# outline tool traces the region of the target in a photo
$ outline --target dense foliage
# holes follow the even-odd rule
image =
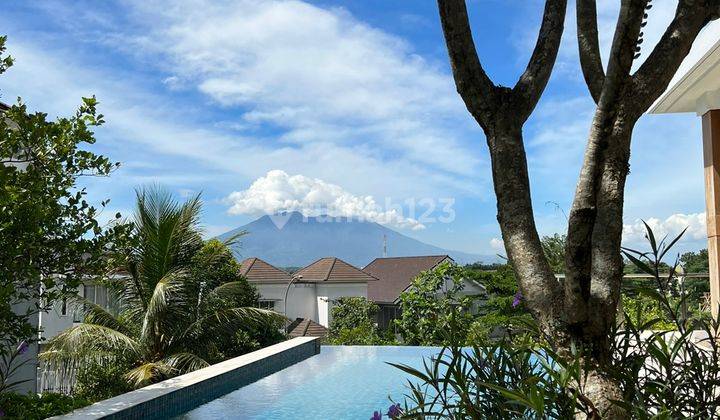
[[[119,357],[112,360],[101,360],[87,361],[78,367],[75,386],[73,389],[73,395],[83,400],[94,402],[106,399],[124,393],[131,391],[133,389],[124,376],[132,367],[132,360],[130,360]]]
[[[338,299],[331,312],[332,318],[329,330],[329,343],[336,345],[376,345],[382,342],[376,325],[374,321],[376,315],[378,311],[378,306],[374,303],[369,301],[363,297],[343,297]]]
[[[557,233],[551,236],[546,236],[541,239],[541,243],[544,254],[553,272],[557,274],[564,274],[566,269],[565,264],[566,235],[561,235]]]
[[[708,253],[707,249],[703,249],[696,252],[687,252],[682,254],[679,259],[680,263],[684,269],[686,273],[709,273],[709,266]]]
[[[532,319],[523,306],[519,304],[520,297],[517,283],[512,268],[508,263],[497,267],[495,271],[481,271],[469,270],[468,276],[484,286],[487,292],[487,299],[481,302],[478,308],[478,313],[469,328],[467,342],[469,344],[479,344],[504,337],[508,334],[526,329],[526,324]]]
[[[273,312],[240,305],[253,303],[257,296],[245,279],[237,275],[236,264],[226,246],[214,241],[204,244],[199,234],[198,221],[201,205],[198,196],[180,205],[168,193],[156,187],[138,191],[132,238],[122,254],[119,277],[111,283],[120,293],[120,312],[117,316],[90,302],[84,302],[86,315],[83,323],[61,333],[49,342],[42,358],[52,366],[81,366],[90,362],[99,362],[101,366],[115,366],[129,359],[132,367],[123,376],[130,385],[138,387],[182,373],[194,370],[244,350],[248,336],[241,335],[264,329],[279,329],[284,318]]]
[[[395,324],[404,344],[411,345],[443,345],[446,341],[445,333],[448,329],[451,322],[455,323],[457,327],[457,334],[467,338],[467,333],[473,319],[472,308],[474,297],[464,295],[462,292],[464,288],[463,280],[471,278],[468,271],[462,267],[445,262],[432,270],[423,272],[414,279],[410,287],[400,295],[401,317],[395,320]]]
[[[0,393],[0,417],[11,419],[36,420],[41,420],[50,417],[64,414],[81,407],[88,405],[91,401],[78,397],[54,393],[34,394],[23,395],[12,393]]]
[[[463,348],[461,342],[451,341],[439,356],[426,361],[424,369],[396,366],[414,376],[420,383],[411,386],[403,411],[409,417],[488,418],[602,418],[588,396],[588,358],[576,346],[570,346],[571,351],[558,351],[551,338],[537,333],[534,338],[524,335],[485,346]],[[637,265],[638,269],[654,278],[654,285],[637,291],[644,304],[650,304],[657,316],[631,306],[609,337],[612,344],[611,377],[620,384],[623,400],[612,403],[622,406],[631,418],[647,419],[692,418],[715,418],[720,408],[720,347],[713,337],[720,323],[706,318],[686,319],[681,316],[683,298],[675,298],[671,292],[676,278],[673,265],[667,276],[661,276],[663,268],[660,263],[678,238],[665,245],[664,241],[657,242],[648,226],[647,233],[651,249],[647,254],[626,249],[626,257]],[[451,330],[462,330],[462,326],[450,324]]]
[[[73,116],[50,121],[44,113],[29,113],[25,105],[19,102],[1,113],[0,122],[0,249],[0,356],[7,358],[20,342],[37,339],[38,331],[29,320],[39,312],[50,308],[56,300],[72,295],[82,279],[102,274],[105,264],[105,258],[116,238],[125,233],[126,227],[118,222],[102,226],[98,220],[101,211],[87,201],[87,191],[78,185],[82,176],[107,176],[118,164],[87,150],[95,141],[93,129],[103,123],[103,116],[97,113],[95,98],[83,98],[83,103]],[[13,63],[8,57],[3,57],[5,37],[0,37],[0,74]],[[0,366],[0,370],[6,371],[8,366]],[[0,382],[0,391],[6,384]],[[108,202],[102,201],[101,208]]]

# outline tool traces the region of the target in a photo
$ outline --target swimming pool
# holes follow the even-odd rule
[[[224,418],[247,419],[369,419],[375,411],[386,412],[391,403],[389,397],[401,402],[405,393],[408,375],[384,362],[400,363],[421,368],[423,358],[437,355],[441,349],[432,347],[374,346],[322,346],[320,354],[289,367],[196,408],[176,418],[179,419],[207,419]]]

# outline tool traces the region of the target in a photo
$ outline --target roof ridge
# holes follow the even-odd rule
[[[335,265],[338,259],[337,257],[332,257],[332,263],[329,268],[324,280],[325,281],[329,280],[330,276]]]
[[[306,325],[303,331],[302,337],[303,335],[304,337],[311,324],[311,321],[312,320],[308,319],[304,321],[306,321]]]
[[[249,272],[257,261],[260,259],[256,257],[251,257],[251,262],[249,266],[247,271],[249,274]]]

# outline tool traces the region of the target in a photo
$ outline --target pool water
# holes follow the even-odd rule
[[[400,363],[419,368],[423,366],[423,358],[437,355],[441,349],[431,347],[373,346],[321,346],[321,353],[203,405],[177,418],[180,419],[347,419],[370,419],[375,411],[385,413],[391,404],[390,397],[395,401],[402,402],[407,391],[407,379],[412,378],[398,369],[388,365],[384,362]]]

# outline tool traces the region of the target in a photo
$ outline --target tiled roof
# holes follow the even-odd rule
[[[292,279],[291,275],[284,271],[258,258],[248,258],[241,263],[240,274],[246,277],[249,282],[262,283],[287,283]]]
[[[333,283],[337,282],[344,283],[375,282],[376,278],[344,261],[334,257],[326,257],[318,260],[295,273],[296,276],[302,276],[302,282],[326,282]]]
[[[291,338],[306,336],[319,337],[327,337],[329,331],[325,327],[309,319],[304,319],[294,328],[288,333]]]
[[[422,256],[379,258],[375,259],[362,270],[376,277],[379,281],[373,282],[368,284],[368,300],[375,302],[386,303],[392,303],[397,300],[401,292],[405,290],[411,283],[413,279],[423,271],[432,269],[446,259],[453,260],[447,255],[436,255],[432,256]]]

